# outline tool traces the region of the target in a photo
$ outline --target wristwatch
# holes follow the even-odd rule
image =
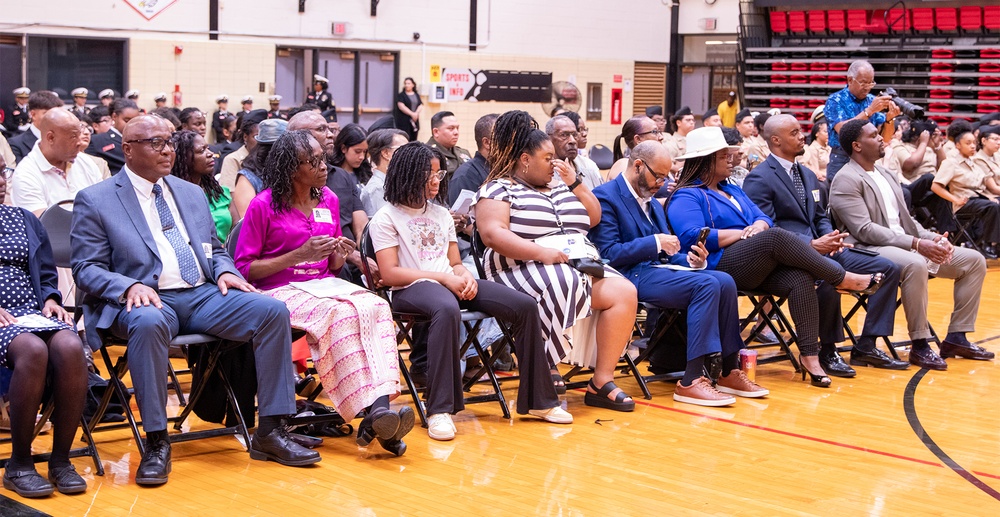
[[[583,183],[580,175],[577,175],[576,179],[572,184],[568,185],[568,190],[572,191]]]

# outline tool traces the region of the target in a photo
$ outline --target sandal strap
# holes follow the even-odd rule
[[[591,386],[593,386],[597,392],[596,394],[600,397],[608,398],[608,395],[614,391],[619,388],[614,381],[610,381],[604,385],[598,390],[591,379]],[[623,392],[625,391],[620,391],[618,395],[615,399],[615,402],[621,402],[623,398],[629,397]]]

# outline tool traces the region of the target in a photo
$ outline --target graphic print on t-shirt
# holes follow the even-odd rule
[[[431,219],[424,217],[416,217],[407,222],[408,229],[411,235],[411,244],[418,252],[420,260],[425,261],[436,259],[444,255],[447,244],[447,237],[438,223]]]

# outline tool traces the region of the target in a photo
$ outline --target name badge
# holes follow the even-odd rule
[[[206,258],[210,260],[211,259],[213,254],[213,250],[211,244],[207,243],[202,243],[203,251],[205,255]]]
[[[325,208],[314,208],[313,211],[313,217],[316,222],[321,223],[333,223],[332,215],[330,210]]]
[[[817,190],[812,190],[812,195],[815,203],[816,202],[820,202],[820,190],[816,189]]]

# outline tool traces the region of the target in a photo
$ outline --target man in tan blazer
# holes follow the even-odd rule
[[[909,358],[911,363],[920,367],[938,370],[948,369],[943,358],[958,356],[970,359],[991,360],[995,354],[967,341],[965,334],[974,330],[986,268],[985,259],[973,250],[953,247],[946,237],[925,229],[907,213],[900,185],[893,175],[875,164],[884,154],[885,144],[874,125],[864,120],[853,120],[844,124],[840,131],[840,143],[851,160],[836,176],[831,186],[830,209],[834,220],[841,231],[849,232],[851,236],[847,241],[876,252],[901,266],[901,291],[912,347]],[[955,279],[954,306],[947,335],[940,344],[940,356],[934,353],[926,341],[931,335],[927,321],[929,264],[931,269],[940,268],[933,276]]]

